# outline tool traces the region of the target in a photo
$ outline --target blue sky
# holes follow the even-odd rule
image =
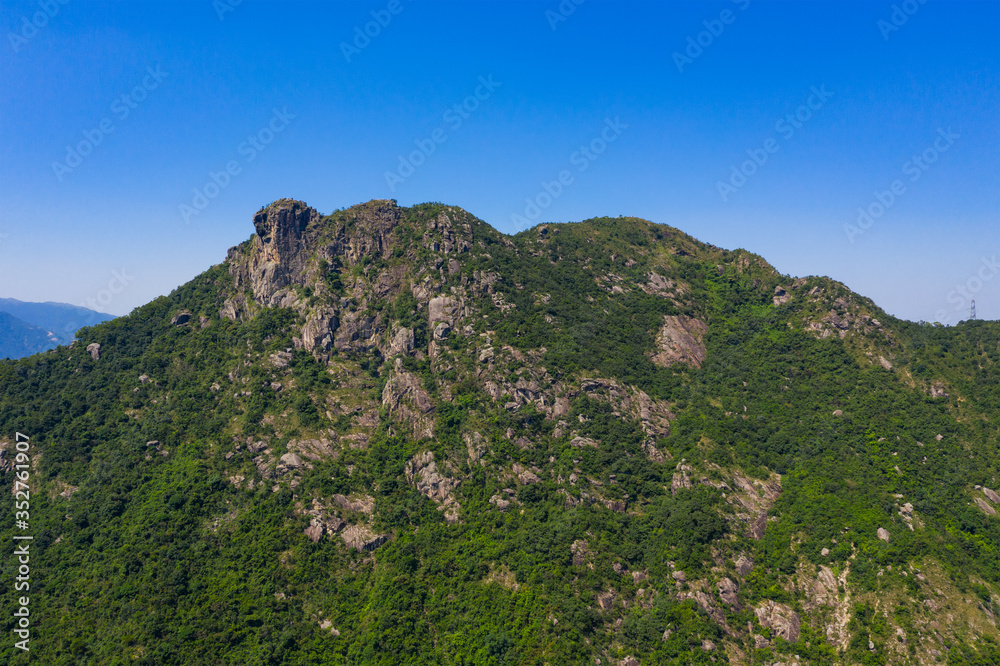
[[[673,225],[708,243],[758,252],[783,273],[829,275],[904,319],[958,322],[974,297],[981,318],[1000,319],[1000,26],[1000,2],[767,2],[756,0],[709,2],[447,2],[435,0],[282,3],[245,0],[98,3],[85,0],[3,1],[0,8],[0,296],[81,304],[120,315],[191,279],[252,233],[251,216],[260,206],[280,197],[300,198],[324,213],[374,198],[394,198],[404,205],[436,200],[463,207],[505,233],[542,221],[574,221],[600,215],[633,215]]]

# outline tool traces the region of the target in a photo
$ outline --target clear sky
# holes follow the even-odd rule
[[[225,257],[226,250],[252,234],[251,214],[281,196],[302,199],[324,213],[374,198],[394,198],[404,205],[435,200],[463,207],[505,233],[542,221],[574,221],[601,215],[633,215],[673,225],[708,243],[760,253],[784,274],[833,276],[901,318],[955,323],[976,299],[980,319],[1000,317],[1000,3],[946,0],[855,2],[673,2],[381,0],[377,2],[275,2],[224,0],[101,3],[84,0],[1,0],[0,13],[0,297],[81,304],[119,315],[173,289]]]

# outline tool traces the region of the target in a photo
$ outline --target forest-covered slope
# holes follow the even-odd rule
[[[283,199],[257,211],[254,235],[190,283],[122,318],[79,331],[76,344],[0,366],[0,463],[6,488],[14,485],[17,431],[30,437],[31,527],[16,530],[14,496],[0,503],[3,538],[31,534],[31,654],[0,644],[4,664],[158,664],[996,664],[1000,659],[1000,479],[1000,324],[976,320],[949,329],[899,321],[832,279],[784,277],[757,255],[705,245],[673,228],[627,217],[542,225],[508,238],[455,206],[374,201],[323,216],[300,202]],[[2,557],[4,609],[16,609],[16,557]]]

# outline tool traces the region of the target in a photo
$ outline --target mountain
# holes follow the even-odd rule
[[[30,591],[0,588],[5,609],[30,596],[31,651],[45,663],[230,664],[996,664],[1000,658],[1000,495],[1000,323],[974,320],[949,328],[900,321],[832,279],[781,275],[757,254],[709,246],[671,227],[625,216],[540,226],[507,237],[458,207],[378,200],[326,215],[284,198],[253,215],[254,235],[193,281],[123,317],[78,331],[78,344],[18,361],[0,362],[0,470],[14,484],[17,432],[29,438],[30,526],[15,529],[15,500],[0,502],[1,538],[30,534]],[[29,657],[7,640],[0,648],[5,663],[26,663]],[[9,553],[2,564],[12,579],[18,565]]]
[[[0,311],[0,358],[19,358],[50,349],[60,344],[58,339],[48,331],[18,318],[4,311]]]
[[[90,326],[113,319],[113,315],[102,313],[80,306],[76,306],[64,303],[50,302],[38,303],[21,301],[9,298],[0,298],[0,312],[5,312],[52,333],[58,340],[60,344],[69,344],[73,339],[76,331],[85,326]]]

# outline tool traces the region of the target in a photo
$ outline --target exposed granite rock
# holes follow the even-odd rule
[[[767,524],[767,512],[781,494],[780,476],[773,473],[770,480],[765,482],[758,479],[752,479],[741,472],[736,472],[733,477],[734,492],[727,494],[726,501],[739,506],[734,516],[749,523],[749,533],[751,537],[758,540],[762,538]]]
[[[330,441],[325,439],[315,439],[293,440],[289,441],[288,446],[289,451],[311,461],[319,461],[323,460],[336,459],[337,455],[337,450]]]
[[[87,345],[86,350],[91,356],[95,361],[100,359],[101,345],[98,343],[92,343]]]
[[[738,575],[744,578],[753,570],[753,560],[742,553],[734,562]]]
[[[488,450],[488,443],[479,432],[463,433],[463,439],[466,444],[470,462],[475,463],[481,460]]]
[[[987,515],[994,516],[996,515],[996,511],[987,501],[980,497],[975,497],[974,500],[977,506]]]
[[[885,529],[881,527],[877,529],[877,538],[888,543],[890,540],[890,533]]]
[[[945,398],[949,397],[949,393],[946,390],[942,382],[937,382],[930,387],[930,394],[932,398]]]
[[[1000,504],[1000,495],[994,491],[983,486],[982,490],[986,497],[992,502],[996,504]]]
[[[283,199],[254,214],[253,223],[257,234],[252,238],[245,274],[237,271],[237,287],[249,286],[256,302],[265,306],[277,305],[273,297],[283,288],[296,283],[302,283],[311,251],[306,241],[308,228],[320,219],[318,212],[301,202]]]
[[[588,549],[588,542],[585,540],[576,540],[571,544],[572,563],[577,566],[581,566],[587,563]]]
[[[786,605],[769,600],[765,600],[758,606],[754,610],[760,624],[771,629],[776,635],[792,643],[798,640],[801,627],[801,619],[799,615]]]
[[[490,498],[489,502],[495,506],[502,511],[506,511],[509,506],[510,506],[510,502],[502,497],[501,495],[495,494]]]
[[[306,528],[305,533],[312,541],[317,542],[325,534],[329,535],[331,538],[347,525],[340,517],[333,513],[318,500],[314,499],[310,510],[303,511],[305,514],[310,516],[310,525]]]
[[[439,472],[433,451],[424,451],[408,461],[405,467],[405,473],[408,480],[416,486],[417,490],[438,504],[438,511],[444,511],[446,520],[451,523],[457,522],[460,505],[453,496],[453,491],[458,485],[458,481]]]
[[[302,329],[301,340],[304,349],[312,353],[327,352],[332,349],[334,337],[339,324],[339,319],[334,310],[328,308],[324,308],[310,315]]]
[[[408,425],[416,439],[434,436],[434,421],[431,415],[435,408],[432,400],[427,392],[423,389],[421,381],[416,375],[402,369],[402,364],[398,361],[382,392],[382,404],[393,418]]]
[[[347,547],[361,551],[368,552],[375,550],[389,540],[389,535],[384,534],[380,535],[375,533],[371,529],[364,525],[349,525],[340,532],[340,535]]]
[[[737,594],[738,588],[735,582],[728,578],[724,578],[716,583],[718,587],[719,595],[723,602],[737,610],[741,609]]]
[[[398,327],[394,331],[387,344],[383,353],[384,358],[391,358],[395,356],[407,355],[415,349],[415,335],[413,329],[402,327]]]
[[[699,368],[705,359],[706,349],[702,341],[703,335],[708,331],[708,326],[701,320],[689,317],[672,315],[664,317],[664,323],[656,338],[656,347],[658,351],[652,356],[652,360],[657,366],[666,367],[676,363],[685,363]]]
[[[379,332],[379,328],[375,319],[360,312],[344,312],[341,316],[334,340],[334,346],[339,352],[356,351],[366,351],[374,346],[372,340]]]
[[[691,467],[683,463],[679,463],[676,467],[676,471],[673,475],[671,483],[671,493],[675,496],[681,489],[692,488],[692,484],[689,473],[693,471]]]
[[[657,437],[667,437],[670,432],[670,423],[675,417],[665,402],[653,399],[646,393],[632,386],[625,386],[614,380],[601,378],[581,379],[580,390],[592,398],[604,400],[610,403],[616,416],[637,420],[644,433],[651,439]],[[569,412],[568,399],[566,401],[564,414]]]
[[[359,494],[355,493],[348,497],[341,494],[335,494],[332,499],[338,505],[345,510],[362,513],[369,516],[373,514],[374,510],[375,502],[374,498],[368,495]]]

